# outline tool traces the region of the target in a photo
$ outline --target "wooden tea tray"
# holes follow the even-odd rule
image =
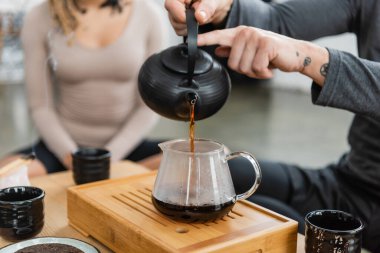
[[[70,225],[88,236],[92,236],[111,249],[116,252],[129,253],[172,252],[211,252],[288,253],[296,253],[297,229],[297,222],[246,201],[238,201],[229,215],[219,220],[203,224],[186,224],[170,220],[159,213],[151,203],[151,192],[156,174],[150,173],[121,179],[103,181],[74,187],[68,189],[68,217]]]

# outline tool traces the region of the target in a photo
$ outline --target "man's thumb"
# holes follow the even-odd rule
[[[216,1],[219,1],[217,0],[200,0],[202,1],[195,2],[193,6],[195,9],[195,16],[197,20],[200,24],[203,24],[208,23],[214,14],[216,10],[217,6]]]

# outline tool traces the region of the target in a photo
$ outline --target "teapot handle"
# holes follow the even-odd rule
[[[188,85],[191,86],[192,84],[194,72],[196,57],[197,51],[198,49],[197,44],[198,28],[198,24],[195,18],[195,11],[193,8],[189,7],[190,8],[186,8],[186,19],[188,35],[187,35],[188,57]]]
[[[255,171],[255,181],[252,187],[247,191],[245,193],[239,194],[235,197],[237,199],[235,200],[240,200],[245,199],[249,197],[256,191],[259,186],[261,182],[262,176],[261,170],[259,164],[256,159],[253,155],[247,152],[233,152],[226,157],[226,161],[239,157],[242,157],[248,160],[252,165]]]

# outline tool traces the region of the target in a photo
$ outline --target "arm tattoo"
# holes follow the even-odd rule
[[[326,63],[322,65],[320,69],[320,74],[325,77],[326,77],[326,76],[328,72],[329,65],[330,64]]]
[[[296,51],[296,56],[299,57],[299,53],[300,52]]]
[[[306,66],[310,65],[311,61],[311,58],[309,57],[305,57],[303,65],[305,66],[303,67],[308,67]]]

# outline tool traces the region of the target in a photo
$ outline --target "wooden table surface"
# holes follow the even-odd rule
[[[31,179],[32,185],[44,189],[46,193],[45,200],[45,225],[42,231],[38,236],[70,237],[85,241],[95,246],[103,253],[112,252],[93,238],[87,238],[73,228],[68,225],[67,214],[67,204],[66,189],[71,186],[75,185],[71,172],[61,172]],[[113,165],[111,169],[111,178],[119,178],[143,173],[150,171],[145,168],[135,163],[125,161],[120,163]],[[304,253],[304,249],[303,236],[299,234],[297,248],[297,253]],[[0,248],[11,243],[5,240],[0,238]]]

